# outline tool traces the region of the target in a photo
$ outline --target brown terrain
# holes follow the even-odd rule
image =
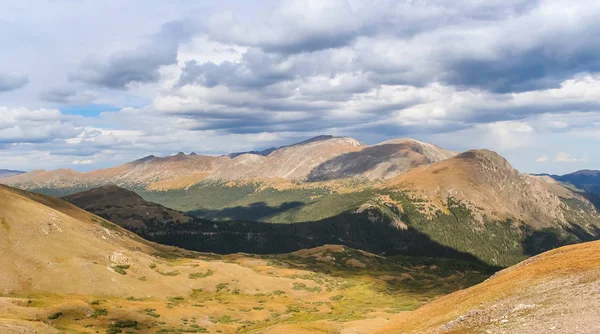
[[[459,261],[435,266],[410,259],[390,260],[339,246],[328,246],[295,254],[264,257],[237,254],[226,256],[197,253],[151,243],[112,223],[61,200],[4,186],[0,186],[0,314],[0,333],[224,333],[339,332],[355,327],[356,321],[371,319],[366,323],[356,324],[364,328],[383,323],[394,314],[419,307],[433,298],[482,281],[487,275],[481,268]]]
[[[164,158],[151,156],[112,168],[83,173],[67,169],[61,169],[53,171],[38,170],[4,179],[0,182],[24,189],[47,188],[90,188],[112,184],[128,188],[143,187],[153,190],[184,189],[205,179],[218,180],[277,179],[297,181],[329,180],[353,177],[360,177],[373,180],[391,178],[413,167],[443,160],[456,154],[433,145],[409,139],[400,139],[371,146],[367,146],[350,137],[341,137],[321,136],[298,144],[282,147],[271,152],[266,156],[254,153],[247,153],[233,156],[209,156],[180,154]]]
[[[65,197],[62,199],[85,210],[96,214],[120,226],[138,233],[144,229],[148,221],[153,221],[159,224],[176,223],[188,223],[192,218],[181,212],[167,208],[161,205],[146,201],[140,196],[134,192],[114,185],[109,185],[78,193]]]
[[[555,226],[569,226],[569,221],[577,220],[582,226],[591,232],[594,227],[600,225],[600,216],[592,204],[585,198],[562,186],[556,181],[550,178],[521,174],[511,166],[509,162],[496,153],[488,150],[472,150],[433,164],[419,166],[388,181],[383,187],[391,189],[403,189],[409,191],[415,197],[424,199],[440,208],[445,208],[449,197],[466,204],[481,222],[485,216],[500,220],[509,218],[517,222],[525,222],[535,228],[541,228]],[[570,200],[574,200],[579,206],[568,204]]]
[[[375,333],[521,333],[525,334],[550,333],[600,333],[600,241],[586,243],[559,248],[529,259],[521,263],[500,272],[479,285],[444,296],[415,311],[397,316]]]

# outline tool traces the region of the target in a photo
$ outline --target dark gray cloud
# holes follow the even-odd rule
[[[0,93],[5,92],[16,90],[23,87],[29,83],[29,79],[26,75],[18,74],[4,74],[0,73]]]
[[[72,89],[51,89],[40,94],[40,99],[44,101],[61,104],[85,105],[90,103],[97,99],[98,95],[92,92],[88,91],[79,91]]]
[[[587,41],[585,46],[570,50],[567,54],[547,46],[540,46],[526,51],[502,51],[497,55],[497,59],[490,60],[468,59],[470,58],[458,59],[447,64],[449,75],[445,80],[448,84],[465,87],[478,88],[501,94],[507,93],[539,90],[559,87],[563,81],[581,73],[594,73],[600,71],[600,36],[596,36],[592,39]]]
[[[187,61],[183,68],[179,83],[180,85],[191,84],[200,84],[207,87],[213,87],[219,85],[242,88],[263,87],[284,81],[292,80],[295,76],[295,70],[283,63],[287,59],[281,55],[264,53],[257,49],[252,49],[244,54],[241,61],[235,63],[226,61],[218,65],[210,62],[199,64],[194,60]]]
[[[160,67],[176,63],[178,47],[180,43],[188,39],[194,31],[194,27],[190,22],[184,20],[170,22],[163,25],[158,33],[150,37],[148,41],[130,50],[114,54],[105,61],[92,58],[85,61],[77,72],[71,73],[70,78],[76,80],[111,89],[126,89],[129,84],[136,83],[146,83],[159,81],[160,76],[159,71]]]

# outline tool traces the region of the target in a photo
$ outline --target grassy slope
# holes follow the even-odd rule
[[[276,223],[295,223],[314,222],[334,226],[349,224],[356,220],[353,214],[362,204],[373,203],[380,212],[375,216],[383,216],[382,224],[394,225],[398,221],[429,237],[436,243],[472,255],[492,265],[507,266],[517,263],[525,258],[559,246],[599,238],[600,229],[594,234],[578,229],[577,224],[593,224],[581,220],[574,211],[568,220],[574,225],[561,228],[531,229],[525,223],[510,220],[500,221],[487,218],[483,224],[475,222],[472,212],[460,203],[451,202],[444,212],[437,209],[430,210],[418,199],[400,191],[392,191],[361,186],[352,191],[339,192],[333,187],[292,187],[281,190],[258,184],[238,184],[234,185],[212,182],[203,182],[187,190],[159,191],[135,190],[144,198],[175,209],[188,212],[198,216],[216,220],[237,220]],[[221,252],[228,251],[191,245],[189,239],[182,244],[173,243],[170,237],[156,240],[197,250],[208,249]],[[388,205],[379,199],[383,196],[392,196],[391,205],[399,207],[401,212],[393,212]],[[251,248],[235,250],[266,252],[281,252],[281,250],[261,250]],[[244,231],[262,233],[264,227],[258,226],[255,231],[244,226]],[[374,245],[367,250],[381,252],[387,249]],[[395,252],[396,244],[392,243],[387,251]],[[357,247],[359,243],[349,240],[346,244]],[[365,224],[370,223],[365,215]],[[293,247],[284,251],[297,250]],[[398,234],[390,230],[391,235]],[[574,208],[578,203],[571,203]]]
[[[83,333],[156,332],[257,332],[293,326],[302,330],[317,328],[320,332],[338,332],[347,326],[347,321],[382,318],[401,311],[412,310],[440,295],[478,283],[490,274],[488,267],[460,261],[402,257],[385,258],[337,246],[330,246],[317,250],[286,255],[266,256],[235,255],[221,256],[189,252],[148,242],[104,220],[57,199],[0,187],[0,226],[2,230],[0,264],[4,270],[0,282],[0,332],[10,333],[23,328],[46,333],[71,332]]]
[[[390,333],[421,331],[428,331],[441,327],[454,333],[487,332],[532,333],[558,329],[556,332],[570,333],[574,330],[579,320],[594,315],[597,321],[599,314],[597,294],[600,280],[600,242],[596,241],[577,245],[568,246],[550,251],[496,274],[490,279],[476,286],[443,297],[413,312],[398,316],[391,324],[379,332]],[[588,319],[577,331],[583,333],[592,333],[597,331],[598,322]],[[502,322],[498,319],[509,319]],[[557,322],[558,326],[550,325]]]

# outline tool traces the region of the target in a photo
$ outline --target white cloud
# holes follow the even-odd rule
[[[536,159],[536,162],[547,162],[551,159],[550,158],[548,155],[544,155],[539,157]]]
[[[94,160],[89,159],[87,160],[75,160],[71,163],[74,165],[86,165],[93,164],[94,162]]]
[[[586,154],[582,157],[577,157],[570,154],[566,152],[558,152],[555,158],[555,162],[582,162],[587,161],[587,154]]]

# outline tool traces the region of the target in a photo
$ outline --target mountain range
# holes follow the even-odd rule
[[[81,207],[118,222],[149,239],[197,251],[272,253],[288,252],[329,243],[341,244],[380,254],[432,255],[462,258],[472,257],[490,265],[507,266],[539,253],[562,245],[597,239],[600,235],[600,217],[593,203],[585,196],[550,177],[521,174],[497,153],[486,150],[476,150],[459,153],[411,139],[399,139],[369,146],[349,137],[320,136],[300,143],[262,152],[215,156],[179,154],[163,158],[151,156],[112,168],[84,173],[69,170],[35,171],[1,180],[4,184],[52,195],[68,195],[113,184],[130,191],[129,195],[121,190],[103,188],[65,198]],[[147,218],[158,215],[167,208],[179,212],[177,219],[163,220],[159,225]],[[118,209],[131,217],[120,217],[101,205],[107,201],[110,209],[131,201],[127,210]],[[145,233],[138,229],[149,224],[154,227]]]
[[[104,332],[109,333],[147,332],[350,333],[446,332],[535,333],[551,331],[593,333],[597,330],[599,279],[600,216],[594,195],[598,172],[583,171],[563,176],[522,174],[495,151],[475,150],[459,153],[411,139],[398,139],[370,146],[348,137],[320,136],[301,143],[262,151],[213,156],[179,154],[162,158],[151,156],[112,168],[84,173],[69,170],[35,171],[0,179],[0,206],[0,268],[0,333]]]
[[[25,172],[21,171],[2,169],[0,169],[0,179],[5,178],[7,178],[25,173]]]
[[[547,332],[570,333],[595,333],[598,328],[600,241],[564,247],[536,256],[490,276],[492,268],[479,264],[457,260],[414,257],[385,257],[336,245],[325,245],[288,254],[262,256],[243,254],[224,256],[193,252],[149,242],[113,223],[56,198],[0,186],[0,264],[3,270],[0,280],[0,333],[15,333],[225,333],[243,332],[254,333],[397,333],[408,332],[431,333],[534,333]],[[139,205],[137,197],[132,196],[129,205]],[[115,188],[107,188],[107,194],[114,194]]]

